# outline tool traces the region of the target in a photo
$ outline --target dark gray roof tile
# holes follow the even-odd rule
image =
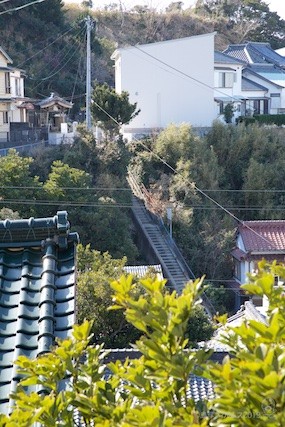
[[[32,358],[49,351],[56,338],[67,338],[70,334],[75,318],[74,288],[75,284],[75,245],[77,238],[76,233],[71,233],[66,213],[60,212],[52,218],[46,218],[11,221],[0,221],[0,366],[0,412],[7,413],[11,404],[9,400],[9,393],[15,389],[18,379],[16,367],[11,364],[20,354]]]

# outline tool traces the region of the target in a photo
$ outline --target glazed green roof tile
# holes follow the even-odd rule
[[[56,338],[64,339],[70,335],[75,319],[75,254],[78,237],[76,233],[71,233],[66,212],[59,212],[52,218],[27,219],[12,221],[0,221],[0,413],[10,413],[12,406],[12,401],[9,397],[10,393],[15,391],[19,378],[14,362],[20,355],[25,355],[30,358],[35,358],[39,355],[49,351]]]

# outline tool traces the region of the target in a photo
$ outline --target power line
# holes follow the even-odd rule
[[[119,203],[115,201],[110,203],[104,202],[105,203],[94,201],[88,201],[76,202],[69,199],[63,199],[55,201],[51,200],[23,199],[2,199],[0,200],[0,204],[6,204],[4,203],[12,204],[19,203],[26,204],[47,205],[51,205],[53,206],[61,204],[72,206],[96,207],[99,206],[106,208],[133,208],[133,205],[129,203]],[[228,208],[237,211],[283,211],[285,207],[283,206],[267,207],[248,207],[232,206]],[[202,206],[184,205],[183,207],[179,207],[176,211],[189,209],[198,210],[218,210],[218,207],[208,207]],[[83,188],[77,188],[76,190],[82,192]],[[42,188],[37,188],[38,192],[44,189]],[[19,187],[19,189],[24,189],[24,187]],[[59,187],[60,191],[63,188]]]
[[[30,6],[38,3],[41,3],[47,0],[36,0],[34,1],[33,1],[29,3],[16,7],[15,7],[11,9],[0,12],[0,16],[1,15],[12,12],[17,11]]]
[[[182,76],[192,80],[196,83],[201,85],[209,89],[213,90],[222,95],[232,100],[233,101],[240,101],[240,97],[234,96],[235,95],[230,95],[220,89],[210,85],[184,72],[173,66],[151,54],[150,53],[145,51],[137,45],[129,45],[128,47],[134,48],[138,50],[151,58],[179,74]],[[254,112],[254,108],[249,105],[248,109]],[[162,67],[158,67],[160,68],[167,72],[169,72],[169,71]],[[130,53],[134,54],[134,51]],[[104,27],[108,28],[106,25]]]
[[[45,47],[35,53],[24,61],[19,64],[18,63],[18,67],[20,67],[33,58],[45,50],[56,42],[70,32],[75,28],[72,27],[66,31],[65,32],[61,34],[55,39],[50,43],[46,45],[45,46]],[[9,0],[5,0],[7,1]]]
[[[243,221],[241,220],[235,215],[226,208],[220,203],[210,196],[204,191],[201,189],[194,183],[184,177],[181,173],[174,168],[166,161],[160,156],[156,153],[140,140],[136,138],[134,138],[136,142],[142,146],[166,166],[175,174],[179,176],[191,186],[198,192],[211,202],[217,206],[217,207],[223,211],[238,223],[243,225],[253,233],[267,243],[273,246],[276,246],[275,243],[270,241],[263,236]],[[113,117],[104,109],[95,102],[98,107],[102,111],[112,120],[120,127],[120,123]]]
[[[131,189],[127,187],[98,187],[94,186],[96,187],[85,187],[81,188],[75,187],[58,187],[62,190],[88,191],[101,190],[121,191],[131,191]],[[0,189],[24,189],[39,190],[43,189],[43,187],[35,186],[1,186]]]
[[[31,80],[35,80],[39,82],[39,84],[34,87],[34,89],[38,87],[41,82],[47,80],[52,77],[56,75],[58,73],[67,65],[77,52],[75,48],[74,47],[75,42],[68,50],[63,57],[60,58],[60,63],[56,66],[58,67],[65,59],[69,54],[72,50],[72,54],[62,66],[55,71],[53,72],[49,75],[45,77],[40,79],[36,78],[30,78]],[[82,34],[85,30],[84,28],[83,28],[79,30],[77,34],[78,35]],[[49,62],[49,63],[53,61],[55,59],[52,57]],[[61,51],[58,55],[59,56],[61,55]],[[65,46],[62,50],[63,50],[67,47]],[[46,62],[44,66],[45,68],[46,66]],[[39,69],[38,74],[40,71]]]
[[[219,193],[230,192],[253,193],[285,193],[285,190],[277,189],[254,189],[250,190],[234,189],[203,189],[204,192],[215,193]],[[107,187],[93,186],[95,187],[84,188],[80,188],[80,192],[82,190],[94,191],[92,190],[102,190],[119,191],[117,190],[124,191],[130,191],[132,190],[128,187]],[[39,189],[39,187],[35,186],[1,186],[0,188],[3,189]],[[61,189],[68,190],[78,190],[78,187],[60,187]],[[49,141],[44,141],[47,142]]]

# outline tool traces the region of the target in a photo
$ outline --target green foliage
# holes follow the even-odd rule
[[[224,171],[220,165],[218,156],[212,143],[218,144],[220,140],[215,137],[210,145],[207,139],[197,136],[188,124],[183,124],[179,126],[171,125],[161,132],[155,141],[147,143],[157,156],[149,153],[147,149],[143,150],[138,143],[131,164],[131,173],[136,173],[137,179],[141,181],[165,204],[170,202],[173,207],[173,236],[196,275],[201,275],[205,272],[209,278],[228,278],[231,274],[229,257],[230,249],[233,245],[233,236],[230,230],[234,225],[218,211],[213,210],[213,204],[198,189],[206,189],[207,194],[215,198],[216,194],[220,196],[219,189],[224,180]],[[158,162],[158,156],[169,163],[171,167]],[[222,132],[226,133],[227,126],[221,125]]]
[[[76,408],[79,418],[88,426],[96,425],[100,427],[153,426],[207,426],[207,420],[200,421],[199,413],[188,393],[188,380],[190,373],[194,372],[197,366],[209,357],[203,350],[192,352],[186,351],[187,342],[185,335],[189,316],[201,291],[201,281],[198,280],[186,286],[181,295],[164,291],[165,281],[147,279],[140,281],[146,296],[134,292],[136,287],[131,276],[123,277],[111,284],[114,295],[114,309],[123,309],[126,317],[143,335],[136,343],[136,348],[143,354],[140,358],[123,362],[108,363],[107,368],[113,374],[106,376],[104,362],[105,355],[100,345],[89,345],[92,324],[88,322],[74,327],[72,338],[58,343],[51,353],[43,355],[34,360],[21,356],[17,362],[22,377],[20,386],[13,396],[15,407],[11,415],[0,418],[0,426],[11,427],[16,424],[21,427],[27,427],[37,421],[45,427],[52,427],[59,423],[63,427],[73,425],[73,412]],[[22,387],[38,384],[45,393],[41,396],[35,392],[26,395]],[[66,390],[61,390],[57,387],[62,379],[69,385]]]
[[[232,123],[232,119],[234,115],[234,108],[232,103],[229,103],[225,106],[224,111],[224,118],[226,123]]]
[[[0,200],[3,207],[17,211],[21,217],[40,216],[54,215],[57,210],[67,209],[72,228],[80,234],[81,242],[85,245],[89,243],[95,248],[102,252],[108,251],[114,258],[128,257],[129,262],[134,262],[138,255],[138,251],[133,240],[133,230],[128,207],[131,203],[131,190],[121,191],[122,187],[127,188],[126,173],[129,157],[129,152],[122,140],[112,141],[105,146],[97,147],[93,136],[82,130],[82,136],[78,138],[73,146],[65,146],[38,150],[35,154],[35,159],[20,156],[15,150],[11,150],[7,156],[0,158]],[[3,211],[7,218],[12,216],[10,211]],[[41,176],[41,182],[37,175]],[[126,205],[126,209],[121,208]]]
[[[111,88],[105,83],[101,85],[96,84],[92,95],[93,102],[92,107],[92,113],[95,120],[100,122],[105,130],[112,133],[119,133],[119,129],[122,124],[126,124],[139,114],[140,110],[137,110],[137,103],[131,104],[129,101],[129,95],[125,90],[120,94],[116,93],[115,89]]]
[[[91,179],[90,175],[83,171],[79,169],[73,168],[59,160],[55,160],[52,165],[50,173],[47,180],[44,185],[45,191],[49,195],[51,199],[59,200],[78,201],[76,202],[84,201],[86,198],[83,191],[91,187]]]
[[[238,32],[242,30],[242,34],[239,35],[239,40],[234,43],[240,43],[247,40],[268,42],[271,43],[273,48],[276,49],[280,42],[280,38],[284,40],[285,25],[285,21],[281,19],[276,12],[271,12],[271,11],[266,1],[260,0],[237,0],[231,1],[209,0],[198,0],[196,4],[196,13],[210,17],[217,22],[222,17],[227,24],[228,28],[233,30],[238,38]]]
[[[189,316],[187,329],[186,332],[186,336],[189,340],[190,344],[195,346],[198,342],[202,341],[206,341],[210,339],[213,335],[214,329],[213,325],[203,307],[197,304],[192,310]]]
[[[124,348],[128,347],[140,337],[140,333],[129,323],[125,319],[124,314],[121,310],[117,311],[109,311],[108,308],[112,303],[112,294],[109,284],[111,280],[118,279],[123,273],[123,268],[126,263],[126,258],[118,259],[113,259],[108,252],[102,253],[91,249],[90,245],[86,246],[78,245],[78,274],[77,297],[77,319],[80,324],[86,319],[93,322],[92,330],[94,343],[98,344],[105,343],[106,348]],[[191,312],[187,328],[186,335],[191,345],[195,345],[199,341],[203,341],[208,339],[212,336],[213,328],[211,323],[206,313],[200,306],[196,306]],[[154,280],[157,276],[156,272],[150,269],[146,275],[146,278],[150,278]],[[137,294],[143,293],[141,288],[138,284],[134,291]],[[141,279],[134,277],[134,283],[138,283]]]
[[[88,426],[116,427],[137,426],[180,426],[245,427],[257,426],[272,427],[283,426],[285,421],[284,380],[285,361],[284,357],[285,319],[283,286],[275,287],[273,278],[277,275],[285,281],[285,266],[275,264],[269,265],[262,261],[257,275],[251,277],[251,282],[243,287],[247,293],[268,298],[267,324],[254,320],[244,320],[240,326],[224,329],[222,342],[228,346],[231,357],[225,357],[222,364],[211,362],[205,349],[187,350],[187,340],[185,336],[192,311],[197,307],[202,282],[198,280],[187,285],[180,296],[164,291],[165,282],[154,279],[140,280],[145,294],[134,293],[136,286],[131,276],[124,276],[112,283],[114,310],[123,309],[126,317],[143,335],[134,346],[143,355],[137,359],[106,363],[106,356],[101,345],[90,345],[92,323],[86,321],[80,326],[74,326],[72,338],[59,342],[52,351],[33,360],[20,356],[17,362],[21,376],[20,384],[13,396],[15,407],[10,416],[0,415],[0,425],[4,427],[28,427],[36,421],[46,427],[53,427],[58,423],[64,427],[73,425],[74,410],[78,410],[78,418]],[[195,405],[188,393],[189,374],[198,372],[214,382],[216,397],[206,405]],[[83,250],[81,267],[91,265],[90,252]],[[33,391],[24,392],[24,386],[39,386],[45,392],[41,395]],[[68,386],[64,391],[58,387],[63,379]]]
[[[275,125],[280,126],[285,125],[285,115],[283,114],[275,114],[269,115],[263,114],[265,115],[255,115],[252,117],[240,117],[239,121],[244,123],[247,125],[254,123],[266,124],[271,125]]]
[[[30,166],[33,160],[29,157],[21,157],[14,149],[10,149],[7,156],[0,157],[0,199],[2,206],[7,206],[13,210],[17,210],[21,216],[25,213],[32,217],[35,213],[37,208],[35,203],[42,191],[42,186],[37,176],[31,176],[30,170]]]
[[[126,262],[126,258],[118,259],[113,259],[108,252],[102,253],[91,249],[89,245],[85,247],[78,245],[78,274],[77,297],[77,319],[79,323],[83,322],[85,319],[92,320],[92,324],[93,342],[98,344],[105,343],[106,348],[122,348],[129,347],[131,343],[138,339],[140,335],[136,329],[126,321],[122,311],[108,311],[108,307],[112,304],[112,293],[109,284],[110,280],[118,279],[123,273],[123,268]]]
[[[216,398],[210,406],[214,412],[214,421],[212,425],[240,427],[248,426],[270,427],[283,426],[285,422],[284,380],[285,364],[284,351],[285,337],[284,292],[283,286],[274,287],[274,276],[278,275],[281,280],[285,278],[285,267],[274,262],[271,266],[262,261],[259,265],[259,271],[257,275],[251,277],[251,283],[243,286],[244,290],[250,294],[268,298],[269,304],[266,324],[256,320],[244,320],[241,326],[230,328],[224,332],[222,342],[228,346],[233,358],[225,358],[222,365],[211,364],[206,367],[207,375],[216,383]]]
[[[233,309],[235,305],[235,296],[234,291],[224,285],[219,284],[215,283],[209,283],[205,291],[206,295],[211,302],[216,312],[222,315],[226,313],[232,313]]]

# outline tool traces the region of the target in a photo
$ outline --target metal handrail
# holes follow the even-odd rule
[[[162,218],[158,216],[152,212],[148,211],[148,212],[152,219],[156,222],[166,238],[176,256],[177,261],[179,262],[180,266],[184,268],[186,272],[190,279],[197,279],[184,257],[181,251],[178,247],[175,241],[169,232]],[[129,172],[128,180],[131,188],[136,196],[140,198],[146,204],[145,194],[148,192],[145,186],[139,184],[133,174]],[[216,313],[216,311],[213,305],[208,297],[204,291],[202,297],[206,311],[211,316]]]

